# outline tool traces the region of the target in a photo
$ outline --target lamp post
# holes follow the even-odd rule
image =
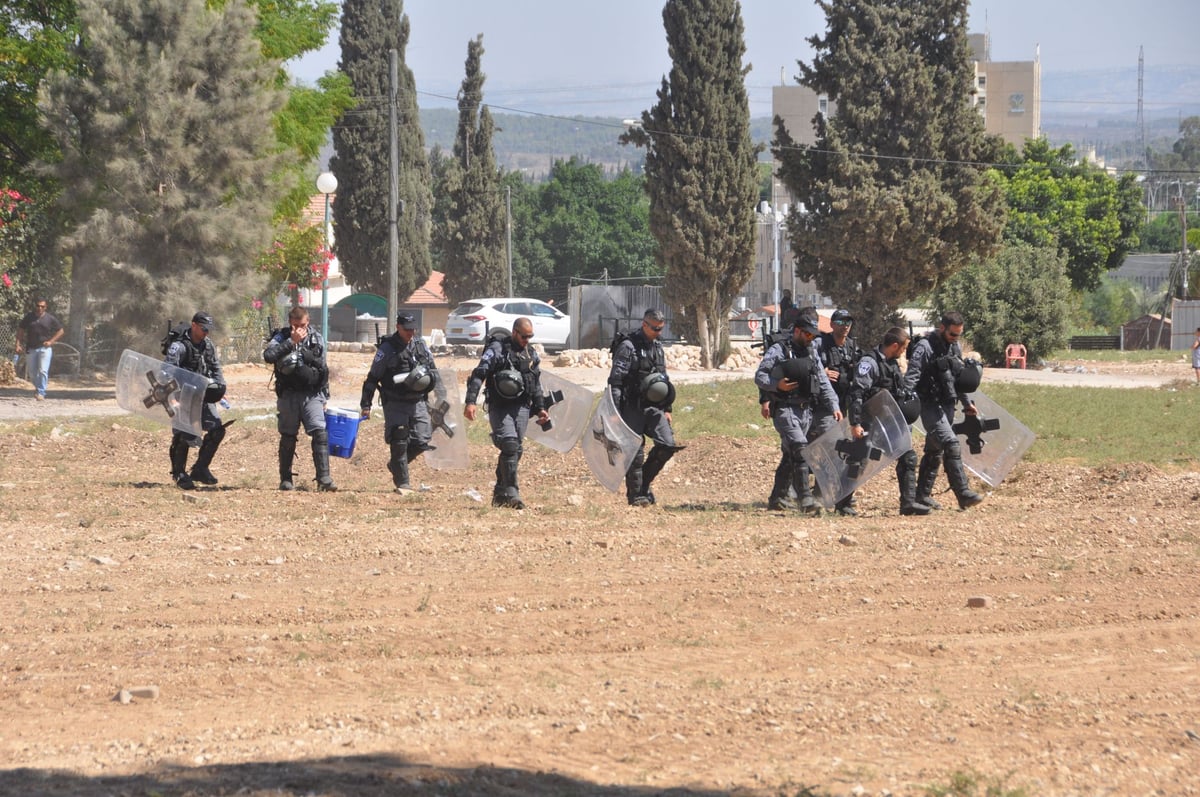
[[[782,328],[781,293],[780,285],[781,273],[780,251],[781,237],[781,232],[786,226],[784,222],[789,207],[785,204],[782,210],[773,208],[765,199],[759,206],[759,215],[767,217],[767,221],[772,225],[772,235],[774,248],[772,266],[774,291],[773,300],[775,311],[775,319],[774,328],[776,332]]]
[[[323,237],[325,249],[331,253],[331,240],[330,195],[336,191],[338,183],[336,177],[330,172],[323,172],[317,177],[316,186],[318,191],[324,195],[324,220]],[[325,339],[327,346],[330,339],[328,328],[328,262],[322,283],[321,332]]]

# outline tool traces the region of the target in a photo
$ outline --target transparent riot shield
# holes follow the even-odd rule
[[[855,441],[850,432],[850,424],[846,418],[807,445],[805,457],[821,489],[821,500],[827,509],[831,509],[841,500],[860,487],[912,447],[911,431],[899,407],[889,392],[880,391],[863,405],[863,418],[864,438]]]
[[[121,408],[156,422],[166,423],[178,431],[199,436],[203,435],[201,420],[208,380],[202,375],[127,349],[120,358],[116,376],[116,401]]]
[[[459,470],[468,468],[469,458],[466,429],[462,415],[462,403],[460,398],[457,372],[452,369],[439,369],[440,378],[437,385],[427,398],[427,402],[433,428],[433,433],[430,445],[435,448],[425,452],[424,459],[430,467],[436,470]]]
[[[964,465],[979,478],[993,488],[997,487],[1033,444],[1036,437],[1033,432],[982,392],[977,391],[970,395],[978,410],[978,416],[964,416],[959,407],[952,429],[959,436]]]
[[[620,490],[626,473],[642,443],[641,437],[626,425],[613,403],[610,389],[606,386],[583,434],[580,444],[586,461],[593,474],[602,485],[615,493]]]
[[[587,427],[595,396],[590,390],[552,374],[541,372],[541,383],[550,420],[549,425],[544,428],[536,422],[536,417],[532,418],[527,428],[526,437],[558,452],[567,453],[574,447]]]

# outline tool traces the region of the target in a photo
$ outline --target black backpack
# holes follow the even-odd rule
[[[163,355],[167,355],[172,344],[178,341],[182,341],[187,337],[190,332],[190,323],[186,322],[182,322],[172,327],[170,321],[168,321],[168,331],[161,341],[161,350]]]
[[[621,343],[631,338],[631,333],[618,331],[614,335],[610,348],[610,354],[616,355],[615,354]]]

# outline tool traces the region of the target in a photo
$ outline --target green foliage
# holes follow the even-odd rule
[[[641,115],[641,125],[621,139],[646,147],[646,189],[650,198],[650,228],[659,245],[658,257],[667,270],[662,295],[674,307],[677,330],[698,339],[702,363],[710,366],[728,341],[727,313],[754,270],[755,207],[759,193],[756,161],[758,149],[750,138],[748,97],[745,89],[744,28],[737,0],[667,0],[662,13],[672,65],[658,92],[658,103]]]
[[[1006,345],[1015,342],[1023,343],[1031,360],[1065,344],[1067,338],[1070,285],[1065,273],[1065,262],[1051,245],[1038,248],[1018,243],[1004,246],[997,254],[987,259],[975,261],[942,284],[934,294],[935,316],[946,310],[960,310],[966,321],[964,334],[986,363],[1002,364]]]
[[[74,227],[63,243],[73,260],[70,334],[77,340],[92,311],[88,299],[102,299],[119,329],[143,333],[158,323],[149,307],[178,318],[190,313],[200,302],[217,313],[236,296],[235,283],[271,237],[271,215],[285,188],[278,175],[290,165],[290,157],[280,151],[271,120],[287,97],[276,85],[277,64],[264,60],[253,34],[254,14],[240,1],[231,0],[221,11],[209,11],[201,0],[79,0],[81,39],[73,55],[85,69],[86,79],[61,70],[49,76],[39,107],[62,157],[44,167],[58,182],[72,187],[58,198]]]
[[[1142,230],[1138,251],[1156,253],[1170,253],[1179,252],[1181,248],[1183,232],[1180,215],[1177,211],[1155,213]],[[1189,244],[1189,250],[1194,250],[1192,232],[1200,229],[1200,213],[1187,213],[1186,220]]]
[[[1116,334],[1121,325],[1150,311],[1156,298],[1148,296],[1143,288],[1130,280],[1120,280],[1105,276],[1096,289],[1083,296],[1083,307],[1087,312],[1092,323],[1108,334]]]
[[[1096,287],[1105,271],[1119,267],[1126,254],[1137,245],[1144,209],[1141,204],[1141,190],[1132,173],[1115,180],[1101,169],[1084,162],[1077,163],[1071,145],[1052,150],[1045,138],[1027,141],[1016,168],[998,176],[1004,188],[1009,210],[1004,236],[1008,242],[1022,241],[1035,246],[1054,246],[1066,255],[1068,275],[1075,290],[1090,290]]]
[[[11,186],[31,195],[45,196],[45,190],[37,190],[35,176],[28,171],[31,163],[52,158],[56,144],[39,128],[37,104],[38,85],[51,70],[70,70],[73,64],[71,46],[78,33],[75,0],[0,0],[0,186]]]
[[[36,294],[55,299],[64,295],[66,276],[59,259],[53,255],[53,221],[44,204],[35,202],[14,189],[0,188],[0,321],[10,321],[14,323],[30,309],[30,301]]]
[[[505,295],[508,290],[505,205],[492,144],[494,126],[489,110],[482,104],[485,76],[481,69],[482,35],[469,42],[463,83],[458,95],[459,117],[453,157],[445,167],[442,187],[446,194],[445,217],[433,236],[444,275],[443,290],[452,304],[472,297]]]
[[[780,162],[779,175],[796,200],[788,220],[788,231],[800,278],[811,280],[838,305],[852,309],[860,322],[856,333],[869,339],[881,333],[898,307],[927,292],[967,264],[972,256],[986,256],[995,250],[1003,223],[1003,198],[997,180],[974,164],[995,161],[1000,141],[986,136],[980,116],[966,101],[974,85],[967,35],[967,0],[902,3],[886,0],[851,3],[817,0],[827,19],[827,34],[808,38],[816,54],[811,64],[800,63],[800,83],[837,102],[836,116],[816,118],[816,144],[802,147],[777,118],[774,151]]]
[[[256,261],[256,266],[266,277],[267,284],[273,288],[284,284],[294,299],[299,288],[319,288],[327,276],[332,254],[325,246],[323,228],[319,226],[293,226],[281,235]]]
[[[1029,797],[1029,792],[1023,788],[1009,788],[1006,784],[1006,780],[986,776],[976,772],[960,772],[951,773],[946,784],[932,784],[925,787],[926,797]]]
[[[338,194],[333,210],[337,236],[337,252],[343,273],[358,289],[387,296],[389,289],[390,234],[388,212],[390,200],[389,89],[389,50],[397,51],[398,195],[404,206],[398,213],[397,299],[407,296],[427,280],[431,271],[430,230],[433,201],[428,160],[418,116],[415,80],[404,59],[411,26],[399,0],[344,0],[339,38],[342,52],[341,69],[348,77],[358,103],[333,130],[334,154],[329,165],[338,180]]]

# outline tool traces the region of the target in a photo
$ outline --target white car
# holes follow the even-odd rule
[[[533,343],[542,345],[547,351],[567,349],[570,333],[570,317],[552,305],[535,299],[525,298],[482,298],[462,302],[448,316],[445,341],[449,344],[473,344],[482,345],[490,331],[497,328],[511,330],[513,323],[520,317],[529,318],[533,324]]]

